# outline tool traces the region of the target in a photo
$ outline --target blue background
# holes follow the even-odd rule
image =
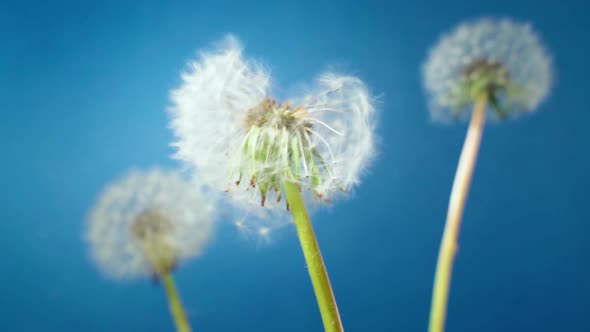
[[[314,214],[314,222],[347,331],[426,331],[435,262],[451,185],[466,125],[440,126],[429,121],[419,68],[439,35],[464,20],[489,15],[531,21],[554,58],[555,78],[551,96],[533,116],[487,127],[462,230],[449,310],[448,331],[590,331],[590,241],[590,213],[588,208],[590,117],[588,106],[588,6],[581,1],[462,1],[314,1],[173,2],[77,1],[4,1],[0,2],[0,331],[173,331],[162,287],[153,287],[147,279],[121,283],[105,278],[93,263],[82,237],[86,215],[103,186],[132,167],[175,166],[166,112],[169,90],[179,84],[179,73],[196,52],[232,31],[246,44],[246,55],[265,60],[282,88],[311,79],[324,68],[334,65],[360,76],[382,100],[379,130],[382,139],[379,158],[352,198]],[[223,221],[205,255],[181,268],[176,277],[195,331],[321,331],[321,322],[294,228],[272,232],[269,244],[241,237],[228,219]]]

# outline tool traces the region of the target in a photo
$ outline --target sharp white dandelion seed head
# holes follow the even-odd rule
[[[132,171],[124,178],[116,181],[107,186],[90,213],[86,227],[86,238],[89,243],[93,258],[106,274],[116,278],[130,278],[153,275],[159,275],[171,271],[178,263],[200,254],[211,234],[213,223],[214,202],[203,195],[195,184],[189,183],[177,172],[153,169],[149,171]]]
[[[176,137],[177,157],[194,170],[202,180],[218,190],[227,190],[236,205],[245,206],[254,203],[268,207],[279,206],[283,200],[282,185],[285,181],[297,182],[304,191],[313,193],[322,200],[328,200],[337,192],[346,191],[359,182],[359,177],[374,155],[375,109],[367,88],[361,80],[355,77],[328,73],[319,77],[317,85],[309,95],[298,98],[296,103],[279,101],[271,95],[269,74],[260,64],[244,59],[241,46],[234,37],[229,37],[214,50],[202,53],[200,59],[191,63],[187,72],[182,75],[182,85],[172,92],[171,125]]]
[[[499,119],[514,116],[525,111],[534,111],[549,92],[551,84],[551,60],[530,25],[514,22],[508,19],[499,20],[485,19],[463,23],[449,34],[443,36],[437,45],[432,49],[423,67],[424,82],[425,88],[430,98],[431,113],[435,119],[446,120],[457,117],[465,117],[474,101],[483,93],[488,94],[490,105]]]

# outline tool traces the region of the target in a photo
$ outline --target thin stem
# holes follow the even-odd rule
[[[290,182],[285,182],[284,186],[287,200],[294,219],[300,242],[304,255],[320,311],[325,331],[328,332],[340,332],[344,331],[337,306],[328,275],[314,231],[301,193],[297,184]]]
[[[437,263],[430,316],[429,332],[444,332],[453,262],[458,248],[458,237],[464,208],[477,158],[486,116],[485,112],[489,94],[483,94],[476,101],[456,172],[449,203],[447,217]]]
[[[192,331],[189,323],[187,319],[185,311],[182,304],[173,278],[170,273],[165,273],[162,277],[165,287],[166,292],[169,302],[170,310],[176,326],[178,332],[190,332]]]

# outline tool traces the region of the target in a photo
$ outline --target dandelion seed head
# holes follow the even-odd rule
[[[178,173],[173,171],[164,171],[156,168],[149,171],[131,171],[127,176],[108,185],[97,201],[90,213],[86,227],[86,239],[89,243],[92,256],[99,267],[108,275],[115,278],[132,278],[168,272],[179,263],[200,254],[208,241],[212,231],[214,203],[212,199],[206,199],[196,185],[188,182]]]
[[[328,73],[320,76],[313,90],[292,102],[282,102],[272,97],[270,89],[270,77],[259,63],[245,60],[238,42],[233,36],[225,42],[215,50],[201,54],[201,58],[191,64],[191,69],[184,74],[181,86],[172,92],[171,125],[176,137],[177,158],[181,160],[211,187],[226,191],[234,204],[244,208],[253,204],[270,208],[281,207],[284,211],[286,204],[281,184],[287,181],[297,183],[303,192],[326,201],[339,192],[346,192],[359,183],[360,175],[374,157],[374,120],[375,108],[366,85],[356,77]]]
[[[443,121],[458,118],[466,118],[474,101],[483,93],[490,93],[490,103],[497,118],[513,117],[521,113],[534,111],[548,94],[551,86],[551,62],[550,58],[530,24],[523,24],[506,19],[496,20],[486,18],[461,24],[452,32],[443,36],[435,47],[431,49],[423,68],[424,85],[430,100],[430,108],[433,118]]]

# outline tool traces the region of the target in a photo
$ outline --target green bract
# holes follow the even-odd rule
[[[476,100],[484,94],[488,94],[489,102],[497,117],[503,119],[507,117],[511,111],[515,111],[515,107],[507,107],[505,101],[510,105],[515,105],[524,107],[528,97],[524,86],[512,82],[507,68],[500,63],[484,59],[479,59],[466,66],[463,72],[462,78],[460,83],[452,89],[449,97],[453,103],[453,114],[457,116],[461,115]]]
[[[273,100],[265,99],[262,103],[248,111],[245,123],[247,132],[241,147],[242,155],[236,169],[232,172],[231,177],[237,176],[235,184],[240,185],[244,174],[249,174],[250,187],[258,189],[261,195],[261,205],[264,206],[269,189],[277,194],[277,202],[281,200],[282,194],[282,184],[287,181],[310,186],[318,196],[322,197],[321,187],[322,181],[320,167],[330,175],[330,169],[312,145],[310,135],[313,126],[309,120],[309,113],[301,107],[292,108],[286,103],[283,107]]]

